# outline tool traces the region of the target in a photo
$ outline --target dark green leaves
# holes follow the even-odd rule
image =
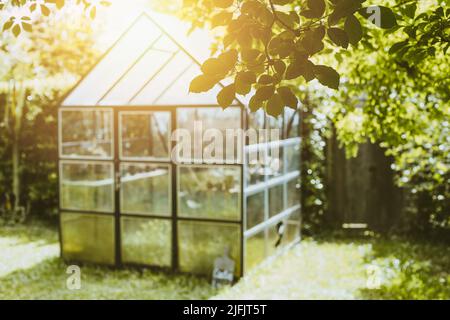
[[[277,91],[280,95],[281,96],[285,106],[287,106],[293,109],[297,109],[298,104],[298,100],[297,98],[289,87],[284,86],[278,88]]]
[[[303,76],[306,81],[311,81],[314,77],[314,65],[312,62],[305,58],[306,59],[297,58],[288,66],[285,77],[288,81],[289,80],[295,79],[301,76]]]
[[[357,18],[353,15],[349,15],[351,16],[348,16],[345,22],[344,29],[347,34],[349,41],[352,45],[356,46],[363,36],[363,33],[361,24]]]
[[[234,13],[226,11],[222,11],[212,17],[211,21],[211,25],[213,28],[218,26],[222,26],[226,25],[232,20],[233,14]]]
[[[256,76],[254,72],[248,71],[246,72],[238,72],[235,78],[235,85],[236,93],[243,95],[244,95],[248,94],[251,90],[251,85],[256,82]]]
[[[344,30],[337,28],[329,28],[327,31],[329,37],[332,41],[334,43],[339,46],[344,47],[342,48],[347,48],[349,43],[349,39],[346,32]]]
[[[314,72],[316,76],[316,77],[321,84],[333,89],[338,89],[339,87],[340,79],[340,75],[332,68],[327,66],[321,65],[318,65],[314,66]]]
[[[217,101],[220,106],[225,109],[226,108],[232,104],[235,98],[236,90],[235,91],[235,86],[236,85],[232,84],[222,88],[222,89],[217,96]]]
[[[309,0],[307,1],[308,5],[308,9],[307,10],[303,10],[301,11],[301,15],[307,18],[311,19],[316,18],[320,18],[324,14],[326,7],[325,1],[323,0]]]
[[[362,16],[372,23],[381,28],[385,29],[389,29],[397,26],[397,22],[396,17],[392,11],[392,10],[386,7],[382,6],[371,6],[364,8],[360,9],[359,12]]]
[[[280,115],[284,108],[284,102],[280,94],[276,93],[274,93],[267,102],[266,107],[266,112],[270,115],[276,117]]]
[[[221,80],[216,77],[208,75],[202,74],[193,79],[190,84],[189,91],[190,92],[197,93],[206,92],[212,89],[212,88]]]
[[[231,6],[233,4],[234,0],[214,0],[213,3],[216,7],[221,8],[227,8]]]
[[[189,91],[197,93],[209,91],[211,89],[221,80],[225,78],[235,66],[237,62],[238,57],[238,53],[234,48],[221,54],[216,58],[211,58],[205,61],[201,67],[202,75],[198,76],[191,82]]]

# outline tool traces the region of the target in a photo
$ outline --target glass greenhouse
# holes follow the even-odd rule
[[[64,98],[59,110],[60,239],[63,260],[73,262],[87,262],[118,266],[124,265],[158,267],[181,272],[211,275],[215,260],[227,251],[235,263],[235,276],[239,277],[280,248],[297,240],[300,232],[299,169],[300,161],[299,114],[288,108],[280,118],[269,117],[263,112],[249,113],[245,101],[235,101],[234,106],[223,110],[217,105],[216,98],[220,86],[205,94],[188,94],[190,80],[200,73],[200,64],[208,55],[210,37],[199,31],[185,36],[186,26],[177,21],[146,13],[139,16],[82,80]],[[281,137],[265,136],[254,144],[246,137],[244,145],[235,144],[233,152],[242,153],[242,161],[218,163],[202,157],[190,161],[173,158],[172,151],[176,143],[173,139],[174,130],[183,129],[195,134],[194,124],[200,120],[204,129],[214,128],[224,132],[229,129],[280,129]],[[277,147],[280,152],[270,152]],[[254,153],[260,155],[255,161]]]

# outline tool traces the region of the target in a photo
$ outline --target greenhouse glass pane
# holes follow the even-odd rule
[[[89,214],[68,213],[64,212],[60,216],[61,225],[62,247],[62,252],[64,259],[76,261],[86,261],[95,263],[114,264],[115,260],[115,247],[114,224],[114,217],[112,216]]]
[[[133,218],[129,217],[121,217],[122,262],[127,263],[140,264],[145,265],[167,267],[171,266],[171,258],[172,252],[171,248],[172,236],[172,224],[171,220],[161,219]]]
[[[61,207],[65,209],[91,211],[114,212],[114,190],[113,167],[112,163],[76,162],[65,162],[60,162],[60,189]]]
[[[232,107],[225,109],[214,107],[206,107],[202,108],[181,108],[177,109],[177,128],[187,130],[191,137],[191,155],[186,156],[180,160],[192,162],[194,160],[201,162],[205,162],[216,159],[223,162],[227,158],[234,160],[238,160],[238,150],[239,144],[236,136],[227,137],[227,131],[234,133],[241,128],[241,110],[237,107]],[[213,144],[210,142],[215,142],[219,149],[213,154],[209,153],[207,147]],[[222,136],[209,139],[205,138],[206,133],[214,131]]]
[[[172,55],[170,53],[153,50],[149,50],[143,57],[114,87],[100,103],[102,105],[127,105],[130,100],[132,99],[151,77],[155,75],[160,68],[165,64]]]
[[[160,96],[162,96],[172,83],[178,79],[178,77],[182,75],[188,69],[192,62],[192,59],[183,52],[179,51],[168,63],[163,69],[159,71],[135,98],[131,102],[132,105],[153,105],[157,101]]]
[[[152,215],[171,216],[171,178],[169,165],[147,164],[121,164],[121,188],[120,192],[121,198],[121,212],[124,213],[148,215]]]
[[[278,186],[271,187],[269,190],[269,216],[271,217],[276,215],[280,213],[284,210],[283,199],[283,185],[276,185]]]
[[[238,224],[229,224],[200,222],[178,221],[178,228],[179,265],[181,271],[185,272],[189,272],[197,274],[211,275],[215,260],[223,255],[228,249],[230,258],[235,261],[235,273],[236,277],[240,274],[241,266],[240,258],[241,254],[240,227]]]
[[[264,192],[261,192],[247,197],[246,203],[247,225],[246,229],[249,229],[263,222],[264,220],[264,211],[265,199]]]
[[[245,271],[246,273],[259,264],[265,259],[266,255],[265,231],[263,231],[245,240]]]
[[[246,180],[247,186],[249,186],[264,182],[266,173],[266,163],[265,150],[260,150],[262,151],[248,152],[246,156],[246,164],[247,168],[246,173]]]
[[[249,145],[254,144],[262,143],[268,141],[269,141],[269,134],[265,128],[266,114],[264,110],[260,109],[255,112],[248,112],[247,117],[248,124],[248,128],[249,132],[253,132],[256,133],[256,139],[252,136],[249,135],[249,138],[247,142]]]
[[[277,143],[276,142],[274,146],[268,150],[266,161],[266,174],[268,175],[268,179],[274,178],[279,176],[283,174],[283,151],[284,149]]]
[[[108,53],[81,82],[72,93],[68,96],[63,105],[69,106],[96,105],[99,101],[113,85],[132,65],[144,52],[160,34],[160,30],[146,17],[141,17]]]
[[[286,224],[284,221],[280,221],[280,222],[275,224],[268,227],[267,232],[268,237],[267,248],[267,252],[268,256],[274,254],[276,250],[280,249],[284,244],[284,240],[286,229]]]
[[[268,133],[270,141],[275,141],[283,139],[283,118],[284,117],[280,116],[276,118],[269,116],[267,118],[267,125]]]
[[[235,166],[231,167],[217,166],[181,166],[179,169],[178,181],[179,185],[178,190],[178,215],[182,217],[189,217],[213,219],[234,220],[240,220],[241,216],[240,205],[241,194],[240,171],[240,167]]]
[[[298,110],[294,110],[290,108],[285,108],[285,121],[286,125],[285,126],[285,130],[286,138],[291,138],[298,137],[299,135],[299,127],[300,123],[299,114]]]
[[[112,138],[113,136],[113,115],[112,110],[96,109],[87,109],[83,110],[77,109],[60,109],[60,150],[60,155],[67,157],[85,157],[108,158],[112,158],[113,148]]]
[[[301,222],[300,215],[300,210],[298,210],[292,214],[287,221],[285,227],[285,232],[283,237],[283,241],[285,244],[289,244],[298,239],[300,235],[300,226]]]
[[[200,67],[196,64],[192,63],[190,67],[173,83],[170,86],[164,94],[160,96],[153,104],[160,105],[217,105],[217,95],[222,88],[218,85],[207,92],[201,93],[193,93],[189,92],[189,85],[192,80],[201,73]]]
[[[300,182],[298,178],[295,178],[287,183],[287,204],[288,208],[292,207],[296,205],[300,204]]]
[[[121,133],[120,146],[120,154],[122,159],[145,159],[149,160],[156,159],[161,159],[166,160],[169,158],[170,144],[170,112],[155,112],[137,111],[135,112],[124,112],[120,113],[120,129]]]
[[[287,172],[299,171],[300,169],[300,143],[298,143],[294,145],[287,146],[283,149],[286,154],[286,159],[287,165],[286,172],[289,173]]]

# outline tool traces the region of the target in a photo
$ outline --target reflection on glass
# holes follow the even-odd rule
[[[179,216],[215,219],[240,220],[240,194],[241,190],[240,179],[240,167],[229,167],[213,166],[209,167],[195,166],[183,166],[179,168],[178,212]]]
[[[299,113],[298,109],[294,110],[290,108],[285,108],[285,121],[286,125],[285,126],[286,136],[287,138],[291,138],[298,137],[299,135]]]
[[[92,109],[80,110],[75,110],[63,109],[61,112],[60,130],[61,140],[61,155],[71,157],[91,157],[108,158],[112,157],[112,137],[113,133],[112,120],[112,110],[96,110]]]
[[[265,127],[266,115],[264,110],[262,109],[257,110],[259,111],[253,112],[248,112],[247,116],[248,122],[248,128],[249,130],[253,130],[258,133],[257,140],[255,141],[248,141],[248,144],[253,144],[262,143],[268,141],[268,133],[265,131],[261,131],[266,128]]]
[[[285,233],[283,239],[283,244],[287,244],[291,243],[299,238],[300,234],[300,210],[299,210],[290,215],[288,220],[286,222],[286,228]]]
[[[287,145],[284,149],[286,153],[286,157],[287,165],[286,172],[300,171],[300,143],[297,144],[288,146]]]
[[[254,235],[246,240],[245,259],[245,271],[246,273],[254,267],[263,261],[266,256],[265,248],[266,244],[265,239],[265,230]]]
[[[268,116],[267,127],[270,141],[275,141],[283,139],[283,117],[281,116],[275,118],[271,116]]]
[[[240,255],[240,226],[236,224],[231,224],[179,221],[178,226],[179,265],[181,271],[198,274],[211,275],[213,268],[215,259],[223,256],[225,251],[229,250],[229,255],[235,262],[235,275],[238,276],[241,270]]]
[[[269,216],[271,217],[276,215],[280,213],[284,210],[283,201],[283,185],[276,185],[278,186],[271,187],[269,190]]]
[[[121,212],[146,215],[162,215],[167,216],[171,215],[170,204],[171,199],[170,194],[170,176],[169,172],[170,168],[168,165],[148,164],[121,164]]]
[[[266,171],[266,159],[265,155],[266,151],[261,149],[260,151],[250,152],[246,154],[246,162],[247,166],[246,175],[246,181],[248,186],[254,185],[259,183],[264,182]]]
[[[177,110],[177,128],[186,130],[190,134],[192,151],[190,155],[182,155],[181,161],[186,161],[192,163],[194,160],[198,163],[224,163],[224,160],[233,160],[237,163],[239,153],[237,152],[240,145],[242,148],[242,140],[239,140],[238,129],[241,129],[241,112],[240,108],[232,107],[225,109],[212,107],[206,108],[181,108]],[[219,146],[214,149],[213,146]]]
[[[167,159],[169,156],[170,130],[170,116],[169,112],[125,112],[120,114],[121,134],[121,157],[126,158],[159,159]]]
[[[287,183],[287,204],[288,208],[296,205],[300,204],[300,183],[298,178],[292,180]]]
[[[61,213],[61,220],[62,252],[66,260],[95,262],[94,263],[114,264],[115,258],[114,217],[101,215],[69,213]]]
[[[272,148],[268,150],[266,171],[269,179],[279,176],[283,174],[283,148],[278,145],[278,143],[274,143],[277,144]]]
[[[112,163],[101,163],[83,162],[60,162],[61,169],[60,186],[61,207],[65,209],[112,212],[114,211],[114,203],[113,194],[114,190],[113,171]]]
[[[264,192],[261,192],[247,197],[246,207],[247,219],[247,229],[249,229],[259,224],[264,221],[264,203],[265,205],[264,196]]]
[[[171,221],[163,219],[131,218],[121,218],[122,242],[122,262],[155,266],[171,266],[171,240],[172,234]]]

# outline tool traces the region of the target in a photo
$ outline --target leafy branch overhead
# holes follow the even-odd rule
[[[18,37],[23,31],[27,32],[31,32],[35,18],[41,16],[47,16],[51,15],[52,11],[61,9],[71,1],[61,0],[0,0],[0,10],[4,11],[4,14],[7,18],[2,27],[2,32],[11,31],[14,36]],[[96,16],[98,6],[109,6],[110,2],[103,0],[76,0],[71,3],[84,7],[85,14],[93,20]],[[13,10],[18,8],[22,10]]]
[[[218,49],[220,54],[205,61],[202,66],[202,74],[193,79],[189,90],[196,93],[209,91],[223,80],[228,84],[220,92],[217,97],[218,103],[224,108],[230,106],[238,95],[251,95],[250,108],[253,112],[263,107],[269,115],[275,116],[280,115],[284,107],[297,108],[298,100],[292,86],[300,81],[309,82],[316,78],[322,85],[338,90],[340,82],[340,75],[334,68],[319,62],[318,56],[328,50],[345,50],[352,46],[356,46],[365,36],[362,20],[384,29],[390,29],[397,26],[396,15],[387,7],[366,5],[364,0],[188,0],[184,0],[185,15],[207,17],[203,19],[194,19],[194,27],[207,25],[213,28],[220,28],[222,36]]]

